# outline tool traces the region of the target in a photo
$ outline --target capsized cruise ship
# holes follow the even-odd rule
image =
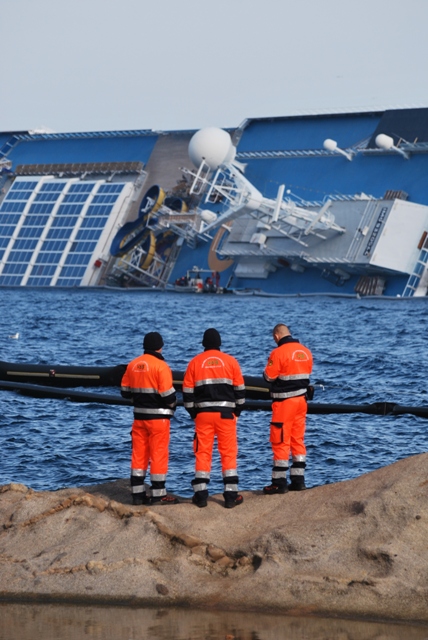
[[[206,128],[199,131],[153,131],[149,130],[77,133],[50,133],[23,131],[0,133],[0,286],[65,287],[88,286],[130,287],[266,295],[326,295],[404,297],[426,297],[428,285],[428,107],[378,111],[248,119],[235,129]]]

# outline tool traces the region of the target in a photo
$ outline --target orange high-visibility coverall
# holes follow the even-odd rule
[[[234,357],[222,352],[218,349],[208,349],[192,359],[188,366],[183,379],[183,394],[184,406],[195,420],[194,454],[196,458],[194,488],[195,492],[205,491],[210,478],[213,444],[216,435],[218,447],[220,453],[225,491],[237,491],[237,421],[236,416],[240,413],[245,401],[245,384],[238,362]]]
[[[131,435],[132,439],[131,484],[133,493],[146,493],[148,487],[144,482],[149,465],[152,484],[152,497],[166,495],[165,483],[168,467],[170,427],[170,419],[174,413],[176,399],[171,370],[161,355],[153,352],[143,354],[129,363],[122,379],[121,388],[122,397],[132,398],[134,406],[134,418]]]
[[[291,450],[293,465],[290,471],[290,480],[303,482],[306,463],[306,450],[304,439],[307,409],[306,392],[309,382],[309,377],[312,370],[313,360],[310,350],[288,335],[280,340],[277,347],[271,352],[264,370],[264,377],[270,384],[270,390],[272,401],[272,416],[270,430],[270,439],[274,460],[272,478],[275,485],[279,479],[284,482]]]

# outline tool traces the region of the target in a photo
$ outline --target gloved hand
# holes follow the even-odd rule
[[[315,389],[314,386],[310,385],[307,388],[306,392],[306,396],[307,400],[312,400],[314,396]]]

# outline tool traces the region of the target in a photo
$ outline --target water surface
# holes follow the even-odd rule
[[[427,640],[428,628],[424,626],[382,623],[324,618],[301,618],[246,612],[217,612],[181,609],[142,609],[49,605],[0,604],[0,640],[79,640],[86,638],[109,640],[395,640]]]
[[[268,298],[127,291],[1,289],[0,359],[12,362],[109,366],[127,362],[142,352],[142,336],[148,331],[159,330],[165,339],[164,356],[174,370],[184,370],[189,360],[201,349],[203,330],[214,325],[222,334],[223,349],[238,358],[244,374],[260,376],[273,343],[271,332],[276,322],[286,322],[296,336],[314,352],[313,382],[320,383],[313,402],[359,404],[383,401],[406,405],[428,405],[428,351],[426,347],[428,299],[408,300],[366,300],[315,297],[303,298]],[[129,476],[131,408],[93,403],[75,403],[65,400],[32,398],[0,389],[0,438],[2,453],[0,484],[16,481],[38,490],[97,483]],[[306,441],[308,452],[307,484],[311,486],[346,480],[428,449],[428,421],[412,415],[378,416],[355,414],[308,415]],[[239,472],[241,489],[260,489],[270,478],[269,412],[244,412],[239,419]],[[170,467],[168,477],[168,489],[190,497],[194,463],[192,451],[193,424],[182,406],[178,408],[171,424]],[[218,454],[214,456],[210,492],[222,492]],[[118,389],[105,389],[109,393],[119,393]],[[8,337],[19,332],[19,340]]]

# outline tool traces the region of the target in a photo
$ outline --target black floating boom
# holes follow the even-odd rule
[[[38,385],[59,388],[92,387],[120,387],[122,378],[127,365],[121,364],[114,366],[78,366],[18,363],[10,363],[0,360],[0,381]],[[244,376],[247,399],[264,400],[269,400],[269,389],[263,377]],[[181,392],[184,372],[173,370],[173,383],[176,391]]]
[[[131,406],[132,402],[116,394],[108,394],[59,388],[37,384],[32,384],[20,382],[0,381],[0,389],[16,392],[33,397],[45,398],[64,399],[76,402]],[[393,403],[383,402],[375,402],[377,403],[356,405],[308,403],[308,414],[342,414],[361,413],[375,415],[390,415],[411,414],[421,417],[428,418],[428,406],[401,406]],[[272,403],[268,400],[254,400],[247,398],[244,406],[244,410],[255,411],[269,411]],[[181,400],[177,405],[182,406]]]

